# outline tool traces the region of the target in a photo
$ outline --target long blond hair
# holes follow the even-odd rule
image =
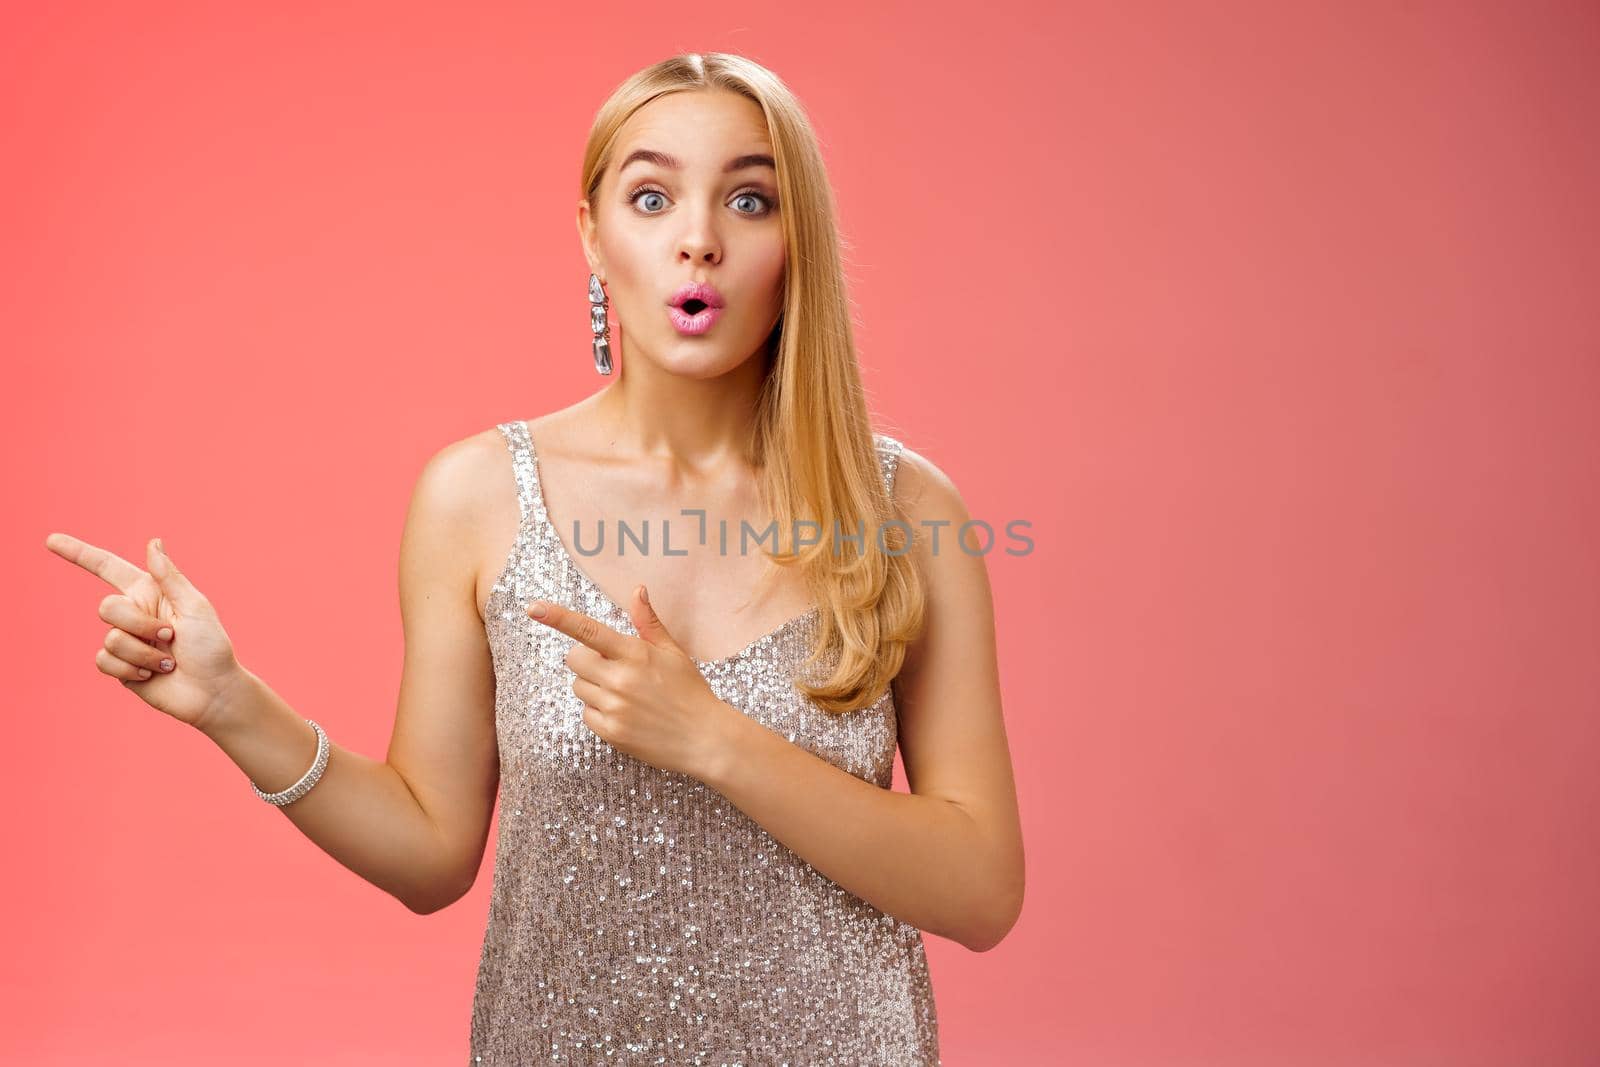
[[[797,678],[795,687],[829,713],[843,713],[872,704],[901,669],[908,644],[923,628],[927,594],[909,552],[911,527],[884,485],[860,373],[843,270],[835,207],[817,137],[799,101],[775,73],[747,58],[725,52],[679,54],[639,71],[620,85],[597,112],[583,156],[581,194],[594,206],[621,127],[640,107],[667,93],[700,90],[736,91],[762,107],[772,145],[787,253],[783,309],[764,353],[767,371],[759,397],[750,455],[761,474],[761,498],[778,524],[777,551],[762,550],[769,560],[768,578],[776,577],[776,566],[799,566],[818,609],[816,639],[804,667],[829,660],[832,672],[814,682]],[[819,541],[796,549],[795,521],[819,523]],[[833,552],[835,522],[839,527],[840,553]],[[865,532],[861,545],[845,538]]]

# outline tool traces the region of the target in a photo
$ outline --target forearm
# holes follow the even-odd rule
[[[959,806],[943,799],[882,789],[831,764],[735,710],[700,777],[818,871],[887,914],[981,952],[995,945],[1010,927],[1020,902],[1009,900],[998,884],[997,869],[979,825]]]
[[[341,747],[330,738],[328,763],[313,789],[280,809],[295,826],[338,862],[419,913],[432,911],[455,897],[436,827],[394,767]],[[314,763],[318,738],[305,719],[257,677],[242,668],[240,680],[202,729],[259,788],[270,793],[283,790],[297,782]]]

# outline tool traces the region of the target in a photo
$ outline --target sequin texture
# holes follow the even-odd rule
[[[564,657],[574,641],[526,616],[527,603],[536,596],[582,611],[624,633],[637,634],[628,618],[587,576],[563,546],[546,511],[526,422],[499,424],[511,453],[521,516],[518,535],[485,606],[495,676],[501,791],[491,899],[472,1008],[469,1062],[474,1065],[563,1064],[826,1065],[939,1065],[938,1025],[921,930],[884,913],[817,871],[720,794],[691,776],[662,770],[612,748],[585,726]],[[816,630],[815,606],[727,657],[697,664],[717,696],[811,753],[881,788],[890,789],[898,725],[891,691],[865,709],[833,717],[802,696],[793,685]],[[885,484],[892,487],[902,445],[882,433],[875,439]]]

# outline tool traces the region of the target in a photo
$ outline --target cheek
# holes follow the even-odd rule
[[[786,255],[781,239],[765,250],[763,254],[756,259],[754,269],[763,280],[761,288],[766,292],[771,303],[776,305],[781,301],[786,265]]]
[[[608,317],[613,324],[621,323],[625,311],[638,305],[640,300],[649,300],[654,289],[659,287],[660,283],[650,266],[659,256],[653,251],[627,239],[625,227],[620,227],[599,241],[599,249],[607,268],[606,289],[610,302]]]

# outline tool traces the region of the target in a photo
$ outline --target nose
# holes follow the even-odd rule
[[[709,218],[704,214],[699,214],[689,223],[679,241],[679,260],[685,262],[719,264],[722,256],[721,243]]]
[[[680,258],[687,262],[702,262],[712,264],[720,264],[721,254],[720,247],[707,242],[685,240],[680,249]]]

